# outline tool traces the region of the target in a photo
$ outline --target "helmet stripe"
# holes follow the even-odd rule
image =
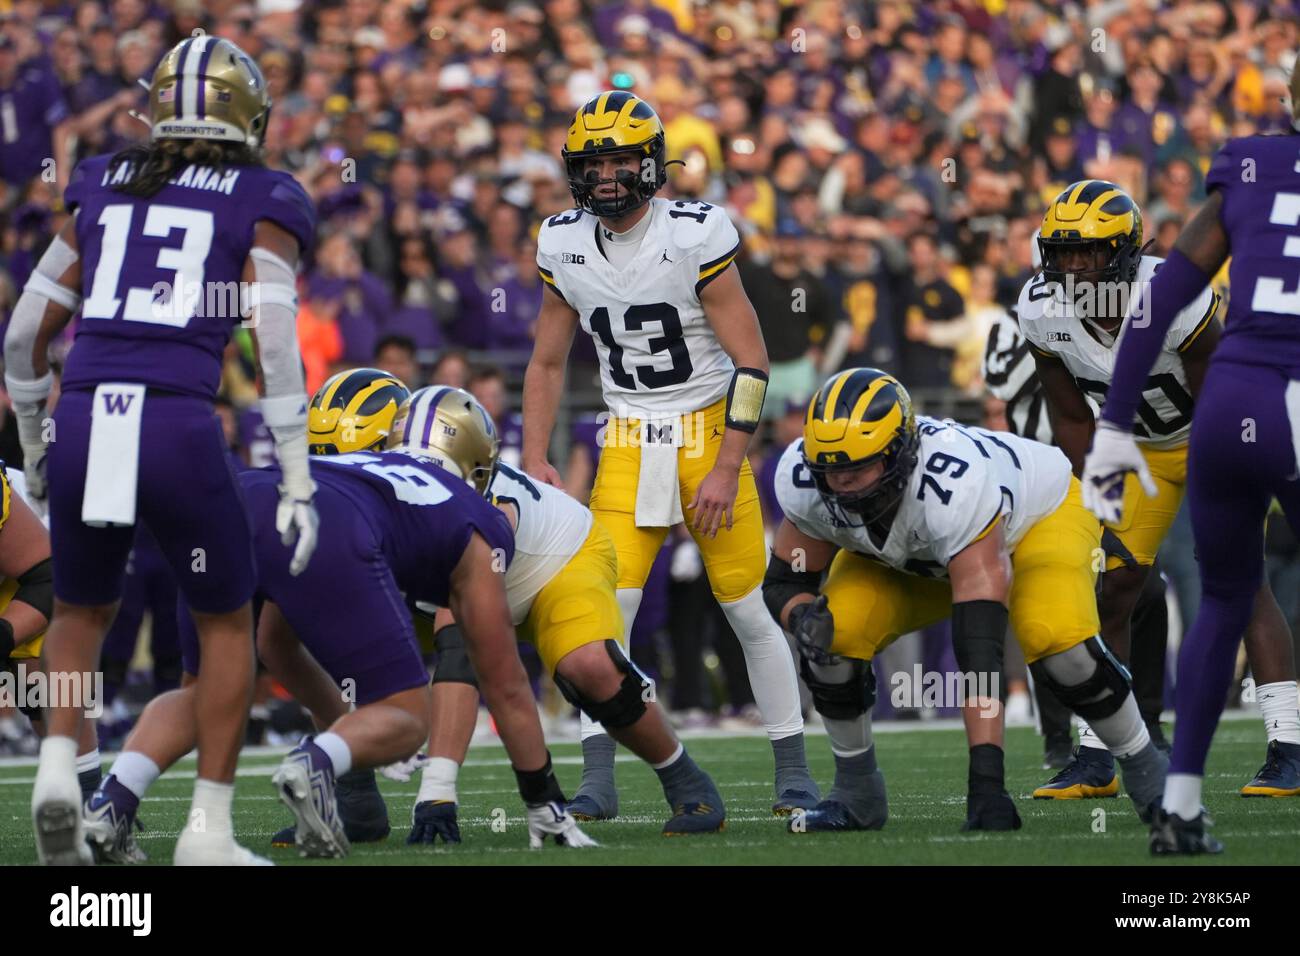
[[[175,67],[176,78],[172,104],[173,117],[179,117],[181,113],[181,106],[185,88],[183,67],[189,48],[194,44],[194,38],[183,41],[178,50]]]
[[[197,69],[198,79],[198,95],[197,114],[200,119],[206,118],[206,78],[209,61],[217,43],[205,43]]]
[[[433,425],[436,418],[436,411],[441,399],[451,389],[447,387],[441,387],[423,402],[426,417],[423,424],[422,437],[422,443],[425,448],[429,447],[432,436]]]
[[[187,78],[192,78],[193,82],[184,83],[183,96],[177,96],[180,112],[177,116],[193,117],[197,111],[199,79],[199,64],[211,38],[203,35],[188,42],[181,64],[180,74]]]

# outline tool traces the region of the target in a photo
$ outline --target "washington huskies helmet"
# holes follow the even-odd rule
[[[162,58],[154,72],[149,89],[149,122],[153,138],[198,139],[234,141],[256,148],[264,137],[271,105],[265,78],[254,60],[230,40],[200,34],[181,41]]]
[[[1141,259],[1143,224],[1139,207],[1125,191],[1114,183],[1100,180],[1084,180],[1070,185],[1050,204],[1039,231],[1038,242],[1044,273],[1048,280],[1064,283],[1069,270],[1062,268],[1061,255],[1068,251],[1102,249],[1107,253],[1106,264],[1099,270],[1073,274],[1078,282],[1134,282]]]
[[[343,454],[362,451],[382,450],[394,426],[394,420],[400,408],[410,398],[410,392],[402,382],[390,373],[372,368],[360,368],[337,373],[325,382],[312,399],[308,413],[308,440],[310,453],[320,455]]]
[[[851,526],[870,523],[888,514],[902,497],[917,461],[920,438],[910,396],[895,378],[877,369],[859,368],[842,371],[827,381],[810,402],[804,426],[803,458],[831,515]],[[859,492],[833,492],[826,477],[831,473],[858,469],[882,461],[885,468],[879,479],[868,490]]]
[[[655,111],[644,101],[627,91],[614,90],[600,93],[588,101],[576,112],[561,152],[566,167],[569,186],[577,206],[598,216],[617,217],[624,215],[647,203],[666,182],[666,145],[663,125]],[[635,150],[641,161],[640,172],[621,171],[614,180],[599,180],[594,173],[588,178],[582,168],[582,160],[592,157]],[[597,186],[616,181],[627,189],[627,193],[614,199],[600,200],[593,194]]]
[[[404,452],[433,460],[438,466],[458,475],[486,497],[495,471],[500,450],[500,439],[494,422],[484,407],[466,390],[442,386],[431,386],[416,390],[398,412],[387,442],[388,449]]]

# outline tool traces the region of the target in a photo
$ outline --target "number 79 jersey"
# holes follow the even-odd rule
[[[577,312],[584,330],[593,336],[600,360],[603,396],[609,410],[618,417],[661,418],[704,409],[726,395],[735,366],[720,345],[700,303],[699,293],[731,265],[740,248],[739,236],[723,208],[698,201],[677,201],[655,198],[649,206],[650,221],[635,258],[622,270],[615,268],[602,252],[598,217],[577,209],[546,219],[539,233],[537,260],[543,283]]]
[[[1074,313],[1074,305],[1066,300],[1062,286],[1039,274],[1024,285],[1016,308],[1021,331],[1036,352],[1060,360],[1083,393],[1099,407],[1105,403],[1124,331],[1110,347],[1098,340]],[[1214,319],[1220,299],[1208,286],[1196,300],[1176,316],[1145,386],[1134,426],[1134,439],[1155,449],[1170,449],[1188,442],[1193,404],[1181,356]],[[1137,289],[1147,289],[1163,258],[1142,256],[1137,275]]]
[[[827,509],[805,464],[802,439],[794,441],[781,456],[776,479],[777,499],[787,518],[804,534],[881,562],[900,571],[935,578],[946,578],[950,559],[986,534],[1000,517],[1008,552],[1012,551],[1032,526],[1062,505],[1068,491],[1072,470],[1060,449],[1005,433],[917,416],[920,439],[918,459],[885,540],[878,544],[861,524],[847,525]]]

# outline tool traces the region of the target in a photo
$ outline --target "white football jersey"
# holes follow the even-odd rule
[[[847,526],[827,508],[804,461],[802,438],[792,443],[783,454],[776,477],[776,497],[787,518],[803,533],[881,562],[900,571],[935,578],[946,578],[949,560],[979,538],[1001,517],[1005,542],[1010,552],[1037,521],[1056,510],[1067,495],[1071,476],[1070,464],[1060,449],[1013,435],[917,416],[920,441],[917,463],[883,545],[876,545],[862,524]]]
[[[603,397],[614,416],[657,419],[698,411],[726,396],[735,365],[720,345],[700,303],[699,292],[730,266],[741,246],[738,234],[723,207],[697,201],[676,201],[656,198],[650,204],[651,221],[633,261],[621,270],[614,267],[602,252],[598,218],[577,208],[545,220],[539,233],[537,260],[543,281],[579,314],[582,328],[594,338],[600,360]]]
[[[45,527],[49,529],[49,520],[48,513],[43,513],[33,506],[23,471],[15,468],[6,468],[5,472],[13,493],[22,499],[38,516]]]
[[[1061,360],[1082,391],[1098,405],[1104,404],[1127,321],[1113,344],[1103,344],[1094,330],[1074,314],[1074,303],[1067,301],[1061,284],[1049,281],[1040,273],[1024,285],[1017,307],[1020,329],[1035,350]],[[1163,348],[1149,376],[1135,423],[1135,439],[1154,448],[1172,448],[1186,443],[1190,431],[1193,402],[1180,353],[1186,349],[1214,319],[1220,300],[1209,287],[1190,305],[1181,311],[1168,331]],[[1137,275],[1137,288],[1146,289],[1163,258],[1142,256]]]
[[[515,553],[505,576],[507,599],[514,625],[518,626],[525,620],[537,595],[582,547],[591,530],[594,519],[589,509],[562,490],[534,479],[500,462],[489,490],[498,502],[507,501],[514,503],[519,514],[515,537]]]

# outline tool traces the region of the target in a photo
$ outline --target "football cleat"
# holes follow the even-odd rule
[[[777,800],[772,807],[773,815],[787,817],[797,810],[810,810],[816,807],[820,801],[818,795],[801,789],[789,789],[781,792]]]
[[[182,833],[176,844],[173,859],[174,866],[272,866],[271,861],[257,855],[235,842],[232,835],[227,834],[222,838],[199,832],[187,827]]]
[[[570,815],[580,822],[608,821],[616,819],[618,813],[617,796],[612,807],[604,806],[593,797],[587,794],[577,793],[567,805],[566,809]]]
[[[339,813],[345,833],[350,843],[375,843],[386,839],[391,831],[386,804],[378,789],[374,770],[352,770],[337,779],[335,790]],[[287,826],[272,836],[271,845],[276,848],[290,848],[296,846],[296,826]]]
[[[80,790],[74,773],[60,774],[54,766],[39,765],[32,797],[32,815],[38,858],[42,865],[93,865],[93,855],[85,841],[82,827]]]
[[[715,790],[712,798],[715,802],[689,802],[678,804],[674,809],[673,815],[665,824],[662,830],[663,836],[674,836],[720,832],[725,829],[725,810]]]
[[[290,752],[272,775],[271,781],[282,801],[295,815],[295,844],[303,856],[312,857],[340,858],[347,855],[350,847],[339,813],[333,771],[327,766],[317,767],[304,744]]]
[[[817,804],[814,809],[798,811],[792,814],[787,825],[788,830],[795,833],[876,830],[882,829],[885,822],[884,818],[866,821],[859,820],[846,805],[836,800],[826,799]]]
[[[1300,796],[1300,744],[1292,744],[1274,740],[1269,743],[1265,763],[1250,783],[1241,788],[1240,794],[1244,797],[1283,797]]]
[[[405,842],[409,845],[426,844],[435,845],[440,837],[445,844],[458,844],[462,842],[457,819],[457,803],[449,801],[421,801],[414,806],[412,817],[412,828]]]
[[[135,816],[140,799],[110,775],[85,803],[83,810],[83,827],[85,836],[97,863],[132,864],[145,862],[148,858],[134,839],[134,829],[144,829]]]
[[[1034,799],[1083,799],[1116,797],[1119,791],[1119,782],[1115,771],[1113,758],[1108,751],[1090,747],[1076,747],[1071,762],[1045,784],[1034,790],[1032,795]]]
[[[1194,855],[1223,853],[1224,845],[1206,831],[1210,821],[1203,809],[1194,820],[1185,820],[1175,814],[1169,813],[1161,807],[1155,807],[1153,813],[1149,841],[1151,855]]]
[[[1008,831],[1021,829],[1022,823],[1013,800],[1004,789],[999,793],[986,793],[967,796],[967,816],[961,828],[962,832],[983,831]]]

